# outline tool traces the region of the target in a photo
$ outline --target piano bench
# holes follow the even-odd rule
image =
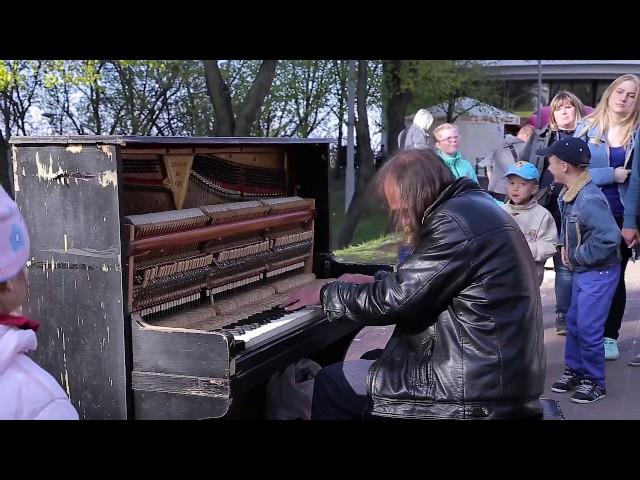
[[[544,398],[540,398],[540,402],[543,412],[543,420],[566,420],[566,419],[557,401],[552,399]]]

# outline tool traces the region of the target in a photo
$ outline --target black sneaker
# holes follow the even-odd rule
[[[560,393],[565,393],[575,389],[581,384],[582,379],[579,374],[569,368],[565,368],[563,373],[559,380],[554,383],[551,387],[552,391]]]
[[[559,335],[566,336],[568,332],[567,330],[566,323],[566,318],[565,314],[561,313],[558,313],[556,319],[556,333]]]
[[[578,403],[592,403],[605,397],[606,395],[606,389],[602,388],[590,380],[584,379],[581,384],[571,398],[571,401]]]

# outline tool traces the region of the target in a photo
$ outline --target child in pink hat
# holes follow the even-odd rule
[[[17,314],[27,296],[28,284],[26,265],[29,254],[30,246],[27,228],[23,218],[16,204],[0,186],[0,419],[78,419],[78,414],[64,391],[53,377],[26,355],[28,351],[33,351],[37,348],[36,332],[39,323]]]

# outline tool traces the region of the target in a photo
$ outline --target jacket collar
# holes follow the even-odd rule
[[[535,194],[532,199],[527,203],[523,205],[517,205],[513,203],[509,198],[505,203],[511,212],[515,213],[524,211],[529,210],[534,207],[537,203]]]
[[[483,191],[477,183],[466,177],[460,177],[442,191],[436,199],[424,212],[421,223],[424,223],[425,219],[437,208],[445,202],[450,199],[472,190]]]
[[[438,149],[438,153],[440,157],[443,161],[450,169],[452,165],[456,165],[458,161],[462,158],[460,152],[456,151],[453,155],[449,155],[443,152],[442,150]]]
[[[577,180],[570,188],[564,187],[560,194],[563,202],[568,203],[572,202],[576,198],[578,194],[591,180],[591,175],[586,168],[580,175]]]

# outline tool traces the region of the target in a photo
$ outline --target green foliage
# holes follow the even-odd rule
[[[412,111],[444,102],[453,102],[457,97],[468,96],[489,103],[497,101],[495,82],[487,76],[484,65],[477,61],[469,60],[406,60],[395,62],[400,65],[397,74],[399,78],[399,82],[392,82],[391,73],[386,73],[384,85],[386,95],[393,94],[408,93],[412,95],[412,99],[408,107],[408,111]]]
[[[485,67],[477,61],[467,60],[431,60],[417,62],[415,88],[413,99],[409,107],[410,111],[444,102],[454,102],[457,98],[465,96],[477,99],[487,103],[494,103],[497,99],[494,86],[494,80],[490,79],[485,72]]]
[[[262,106],[252,133],[257,136],[282,137],[306,137],[314,135],[336,136],[335,124],[346,119],[346,99],[347,60],[281,60],[278,64],[275,77],[270,90]],[[219,62],[221,72],[230,90],[233,110],[237,112],[246,97],[262,61],[254,60],[231,60]],[[380,106],[381,96],[382,69],[380,61],[370,61],[370,68],[368,106]]]

